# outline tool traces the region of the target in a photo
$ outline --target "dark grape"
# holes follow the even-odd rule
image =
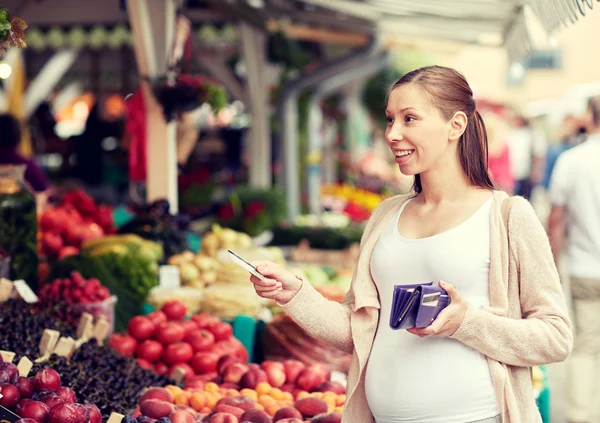
[[[137,423],[152,423],[152,419],[146,416],[142,415],[141,415],[137,417]]]
[[[170,383],[167,377],[157,375],[152,371],[141,368],[135,359],[118,355],[108,346],[99,344],[93,338],[75,351],[69,362],[65,358],[52,354],[46,362],[40,364],[35,363],[29,375],[34,375],[44,367],[52,368],[60,374],[62,386],[69,387],[75,392],[78,402],[96,404],[102,415],[102,421],[106,422],[112,412],[127,414],[137,406],[143,388],[151,386],[164,386]],[[0,306],[0,350],[14,351],[16,355],[15,362],[23,356],[27,356],[33,360],[39,356],[39,344],[44,329],[56,329],[64,336],[76,337],[74,327],[61,321],[54,316],[59,315],[68,317],[70,312],[68,306],[38,309],[31,307],[22,301],[10,300]]]
[[[137,423],[137,419],[132,416],[128,415],[121,420],[121,423]]]
[[[159,418],[156,423],[172,423],[170,418],[168,417],[161,417],[163,418]]]

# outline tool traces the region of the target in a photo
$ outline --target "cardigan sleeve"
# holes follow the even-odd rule
[[[519,196],[511,208],[509,227],[512,253],[512,257],[517,259],[516,269],[519,280],[519,291],[522,319],[516,319],[500,316],[480,308],[469,306],[462,324],[452,337],[477,350],[495,360],[513,366],[527,367],[551,363],[565,360],[571,350],[573,341],[571,326],[568,315],[568,310],[546,232],[530,204]]]
[[[328,300],[309,284],[305,280],[300,290],[288,303],[281,306],[284,312],[289,316],[301,327],[311,335],[328,343],[341,351],[353,353],[354,347],[351,330],[350,318],[354,302],[353,289],[349,290],[342,303]],[[362,254],[365,241],[370,235],[375,225],[384,213],[382,210],[387,208],[391,199],[387,199],[374,210],[365,227],[360,244],[360,254]],[[357,283],[355,270],[351,284]]]

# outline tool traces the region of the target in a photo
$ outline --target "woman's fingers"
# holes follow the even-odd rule
[[[271,287],[277,284],[281,285],[279,282],[274,279],[268,278],[262,279],[262,280],[257,277],[253,275],[250,277],[250,281],[256,286]]]

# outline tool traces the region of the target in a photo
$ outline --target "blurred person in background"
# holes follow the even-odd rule
[[[48,182],[45,174],[43,170],[34,159],[28,159],[18,153],[18,147],[22,136],[21,123],[11,115],[7,114],[0,114],[0,165],[26,165],[25,179],[32,189],[37,193],[42,193],[48,189]]]
[[[483,114],[486,125],[488,136],[488,170],[496,188],[507,192],[512,193],[514,189],[514,181],[511,170],[511,164],[510,149],[506,139],[507,137],[507,130],[503,121],[496,113],[490,112]]]
[[[581,143],[586,137],[587,130],[585,124],[578,118],[573,115],[569,114],[564,119],[558,134],[559,141],[548,148],[544,170],[544,177],[542,183],[543,187],[548,190],[550,185],[551,177],[555,164],[559,156],[565,151]]]
[[[588,137],[586,141],[561,154],[555,165],[550,184],[550,199],[552,207],[548,224],[549,235],[556,263],[565,247],[568,254],[568,270],[573,301],[575,336],[574,348],[569,361],[569,370],[567,394],[567,416],[570,423],[590,423],[595,402],[593,398],[598,384],[596,378],[600,353],[600,167],[597,162],[600,157],[600,96],[590,100],[588,110]]]
[[[104,139],[113,138],[119,141],[124,137],[125,127],[124,120],[119,116],[114,116],[107,110],[105,101],[99,100],[92,108],[87,119],[84,131],[81,135],[72,137],[76,161],[74,169],[74,175],[84,186],[86,191],[98,201],[112,204],[116,201],[114,193],[105,186],[105,176],[104,171],[106,163],[106,153],[103,147]]]
[[[514,129],[510,132],[508,140],[510,151],[512,175],[515,182],[515,188],[514,193],[524,197],[529,200],[534,187],[542,182],[544,164],[547,147],[545,137],[540,132],[536,130],[524,116],[518,115],[515,119]]]

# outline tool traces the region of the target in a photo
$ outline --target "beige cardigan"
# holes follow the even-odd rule
[[[494,385],[502,412],[502,423],[533,423],[542,422],[533,394],[530,367],[565,360],[572,347],[572,333],[566,304],[546,233],[530,204],[519,196],[511,200],[507,238],[501,210],[502,201],[508,195],[496,190],[490,219],[491,231],[490,293],[491,307],[481,308],[469,306],[463,322],[453,337],[487,356]],[[328,301],[306,282],[291,301],[283,306],[284,311],[309,333],[343,351],[353,354],[348,376],[347,399],[343,417],[343,423],[368,423],[374,421],[366,399],[364,374],[378,323],[380,303],[377,289],[370,273],[371,254],[382,230],[409,196],[405,195],[387,199],[375,210],[366,226],[361,242],[361,252],[351,286],[342,304]]]

